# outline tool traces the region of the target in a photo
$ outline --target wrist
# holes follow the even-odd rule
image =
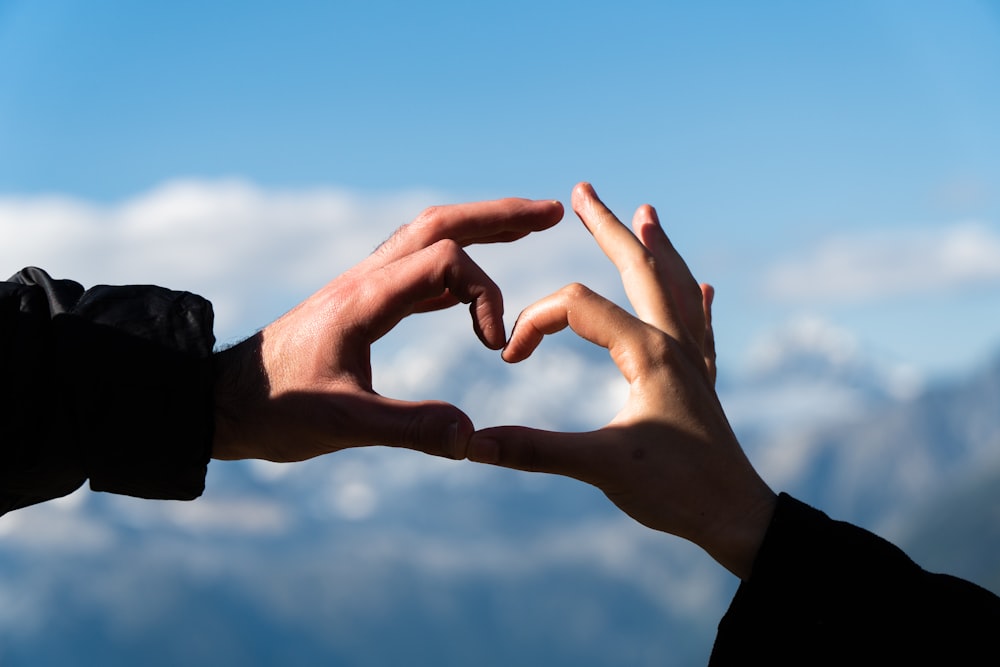
[[[215,368],[214,403],[215,432],[213,440],[212,459],[231,460],[255,458],[248,436],[253,427],[248,423],[268,391],[267,377],[263,367],[261,352],[261,334],[259,333],[239,343],[214,354]]]
[[[761,481],[760,486],[753,493],[736,503],[730,517],[717,523],[706,539],[699,543],[716,561],[742,580],[747,580],[751,575],[754,562],[764,540],[772,519],[777,501],[777,495]]]

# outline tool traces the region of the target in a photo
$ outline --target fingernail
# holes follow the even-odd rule
[[[467,458],[471,461],[490,464],[496,464],[499,460],[499,445],[497,441],[491,438],[474,436],[470,441],[467,453]]]

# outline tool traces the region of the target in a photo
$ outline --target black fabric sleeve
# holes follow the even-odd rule
[[[783,493],[749,579],[742,583],[720,625],[709,666],[738,665],[866,665],[907,664],[1000,665],[1000,598],[986,590],[962,579],[924,571],[895,546],[858,526],[832,520],[823,513]]]
[[[210,302],[192,294],[151,286],[97,286],[87,290],[71,280],[55,280],[39,269],[27,268],[0,285],[0,513],[70,493],[89,479],[92,489],[149,498],[193,499],[203,492],[213,432],[213,314]]]

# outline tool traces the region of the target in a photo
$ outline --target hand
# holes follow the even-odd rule
[[[506,199],[489,202],[431,208],[403,227],[372,254],[253,337],[217,354],[216,425],[212,457],[220,459],[258,458],[274,461],[298,461],[348,447],[380,444],[404,447],[452,458],[464,458],[473,427],[469,418],[455,406],[436,401],[406,402],[379,396],[372,387],[370,346],[411,313],[441,309],[460,302],[469,303],[475,331],[484,344],[498,350],[505,342],[502,296],[498,288],[462,249],[469,244],[513,241],[558,223],[564,210],[558,202]]]
[[[646,205],[637,210],[633,221],[634,235],[602,203],[588,184],[579,184],[573,192],[573,208],[619,271],[636,317],[581,285],[570,285],[522,311],[502,355],[507,362],[518,362],[531,355],[544,336],[569,327],[580,336],[606,348],[630,385],[626,405],[605,428],[587,433],[559,433],[512,426],[487,429],[474,434],[468,449],[469,459],[522,470],[555,473],[576,478],[600,488],[618,507],[644,525],[692,540],[739,577],[747,577],[773,511],[775,496],[750,465],[732,431],[714,389],[715,354],[711,323],[712,287],[699,286],[661,228],[654,209]]]

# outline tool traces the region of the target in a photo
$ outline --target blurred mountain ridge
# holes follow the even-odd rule
[[[195,503],[150,502],[85,492],[0,518],[0,665],[134,664],[357,665],[426,664],[444,665],[705,665],[716,625],[737,583],[691,544],[641,527],[619,513],[600,492],[571,480],[435,459],[403,450],[352,450],[291,467],[260,463],[212,464],[207,493]],[[903,546],[918,562],[1000,590],[996,553],[1000,553],[1000,357],[972,376],[929,385],[909,397],[892,392],[877,365],[866,365],[861,350],[849,358],[789,344],[786,357],[721,382],[720,391],[747,452],[769,482],[836,517],[868,527]],[[604,350],[554,340],[527,371],[499,367],[491,357],[456,350],[455,377],[440,380],[440,397],[463,405],[476,395],[484,411],[497,396],[522,401],[556,428],[584,428],[617,392]],[[782,395],[807,395],[816,407],[810,418],[783,418],[797,406],[780,404]],[[526,397],[518,395],[521,372],[537,374],[541,368],[566,372],[563,378],[541,377]],[[551,416],[558,397],[584,409]],[[738,408],[778,402],[765,416]],[[490,415],[500,423],[511,411]]]

